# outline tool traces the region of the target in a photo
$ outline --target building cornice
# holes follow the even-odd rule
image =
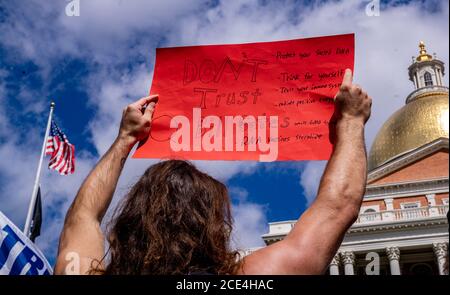
[[[407,104],[417,99],[418,99],[431,96],[442,95],[448,95],[449,91],[449,88],[445,86],[435,85],[431,86],[428,86],[417,89],[407,96],[405,104],[406,103]]]
[[[440,193],[449,193],[449,180],[448,176],[443,178],[439,178],[419,181],[409,181],[393,183],[372,185],[368,185],[366,188],[366,192],[364,197],[364,201],[376,200],[383,199],[387,197],[399,197],[410,196],[423,195],[431,193],[437,194]]]
[[[425,246],[430,247],[434,243],[444,242],[448,242],[448,233],[444,232],[426,235],[404,237],[400,236],[394,236],[382,239],[370,240],[361,240],[349,242],[344,241],[337,252],[352,251],[356,253],[371,251],[377,251],[385,249],[390,246],[395,246],[401,248],[416,248]]]
[[[377,223],[369,223],[371,224],[363,223],[353,224],[347,232],[345,236],[350,236],[355,234],[368,233],[381,232],[394,231],[408,229],[414,229],[434,227],[440,227],[444,225],[447,227],[448,223],[446,216],[439,216],[431,217],[419,220],[418,219],[410,220],[406,220],[381,221]],[[288,235],[290,231],[285,232],[271,233],[270,232],[261,236],[267,245],[284,239],[286,235]],[[294,221],[287,221],[286,223],[296,224]]]
[[[411,228],[415,228],[433,226],[443,225],[448,223],[447,218],[440,216],[438,217],[430,217],[426,219],[422,220],[417,220],[407,221],[409,220],[396,221],[375,223],[372,223],[369,225],[363,223],[359,224],[353,224],[347,232],[347,234],[367,232],[383,231],[388,230],[393,230]]]

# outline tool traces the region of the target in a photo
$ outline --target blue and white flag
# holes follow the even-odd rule
[[[29,238],[27,237],[0,211],[0,275],[48,275],[52,274],[52,268],[41,252]]]

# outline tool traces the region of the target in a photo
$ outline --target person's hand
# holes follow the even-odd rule
[[[124,108],[121,121],[119,133],[119,139],[131,146],[142,140],[147,138],[149,134],[151,126],[151,121],[155,106],[158,100],[158,95],[152,95],[147,97],[142,98]]]
[[[337,111],[338,119],[352,119],[361,120],[362,123],[366,123],[370,116],[371,112],[372,99],[368,95],[360,86],[352,83],[352,72],[350,69],[346,69],[342,83],[339,91],[335,97],[335,103]]]

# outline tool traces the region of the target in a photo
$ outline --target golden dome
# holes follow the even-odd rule
[[[368,162],[369,171],[400,155],[431,142],[442,137],[449,138],[449,101],[448,90],[437,89],[437,91],[429,91],[422,93],[417,93],[414,98],[407,100],[407,104],[392,115],[384,124],[378,133],[371,148]]]

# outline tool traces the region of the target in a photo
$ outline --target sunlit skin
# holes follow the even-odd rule
[[[367,173],[367,165],[364,135],[364,126],[370,116],[372,100],[360,86],[353,84],[351,70],[346,70],[340,89],[335,98],[336,140],[333,152],[322,177],[315,201],[302,215],[292,230],[285,239],[255,252],[245,257],[239,267],[237,274],[323,274],[340,245],[345,233],[357,217],[364,193]],[[118,136],[110,148],[83,182],[73,203],[67,213],[60,239],[58,255],[54,274],[63,274],[70,273],[69,269],[73,270],[67,257],[73,257],[73,253],[78,253],[80,260],[79,271],[82,275],[88,273],[92,266],[92,262],[101,261],[105,254],[104,236],[100,225],[109,206],[124,164],[133,146],[138,142],[146,138],[150,132],[152,115],[158,100],[158,95],[142,98],[124,109]]]

